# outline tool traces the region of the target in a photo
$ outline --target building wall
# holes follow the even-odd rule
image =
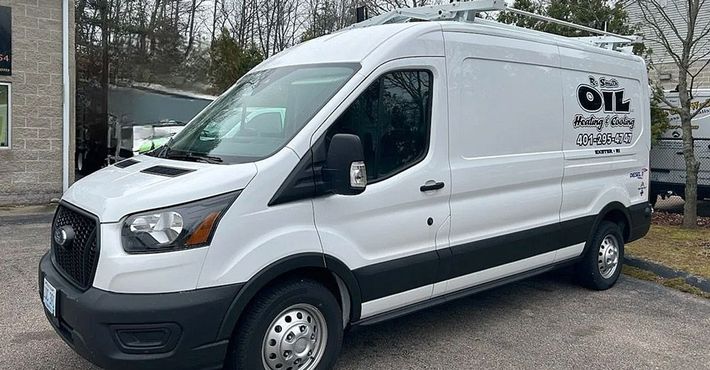
[[[673,89],[677,86],[679,70],[672,58],[663,45],[655,41],[656,37],[652,29],[648,26],[642,10],[636,0],[624,0],[624,8],[627,12],[631,24],[645,39],[646,46],[652,50],[650,58],[654,68],[649,75],[660,82],[665,89]],[[710,36],[709,38],[698,43],[694,51],[695,55],[702,57],[691,67],[691,73],[697,73],[700,68],[705,67],[696,78],[694,88],[710,88],[710,65],[706,65],[710,56]],[[663,4],[665,12],[675,27],[682,36],[686,34],[688,26],[685,20],[687,12],[687,2],[680,0],[659,0],[659,4]],[[661,13],[648,13],[649,18],[658,19],[660,27],[664,30],[671,46],[675,53],[680,54],[682,50],[682,44],[677,37],[673,37],[673,32],[670,26],[662,20]],[[710,3],[704,5],[698,17],[695,32],[700,33],[710,27]]]
[[[672,63],[659,63],[654,65],[654,69],[650,75],[655,80],[660,82],[664,89],[672,90],[677,87],[678,81],[679,70],[676,64]],[[710,88],[710,65],[705,66],[705,63],[696,63],[690,70],[692,74],[698,74],[694,81],[693,89],[706,89]],[[706,67],[701,70],[698,71],[702,66]]]
[[[0,0],[0,5],[12,7],[12,76],[0,76],[0,81],[12,83],[11,132],[11,149],[0,149],[0,206],[11,204],[43,203],[59,197],[62,192],[62,101],[62,0]],[[73,44],[73,34],[69,37]]]

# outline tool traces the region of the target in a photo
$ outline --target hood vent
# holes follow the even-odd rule
[[[155,166],[148,168],[141,171],[143,173],[151,174],[169,177],[175,177],[180,176],[194,171],[196,170],[190,169],[178,168],[174,167],[162,166]]]
[[[140,163],[139,161],[131,159],[128,159],[124,160],[115,164],[116,167],[121,168],[126,168],[133,165]]]

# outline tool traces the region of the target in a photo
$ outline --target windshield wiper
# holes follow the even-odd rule
[[[187,161],[200,162],[214,164],[219,164],[223,162],[222,158],[216,156],[212,156],[204,154],[189,152],[180,153],[172,150],[168,148],[164,155],[164,158],[169,159],[183,160]]]

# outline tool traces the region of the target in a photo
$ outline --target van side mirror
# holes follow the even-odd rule
[[[343,195],[356,195],[361,193],[365,190],[367,182],[367,177],[362,144],[358,136],[351,134],[337,134],[332,137],[327,154],[324,171],[332,193]]]

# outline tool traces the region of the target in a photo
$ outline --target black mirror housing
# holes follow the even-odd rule
[[[364,162],[364,151],[359,136],[351,134],[336,134],[332,138],[328,149],[324,172],[331,191],[336,194],[345,195],[356,195],[362,193],[365,189],[367,178]]]

